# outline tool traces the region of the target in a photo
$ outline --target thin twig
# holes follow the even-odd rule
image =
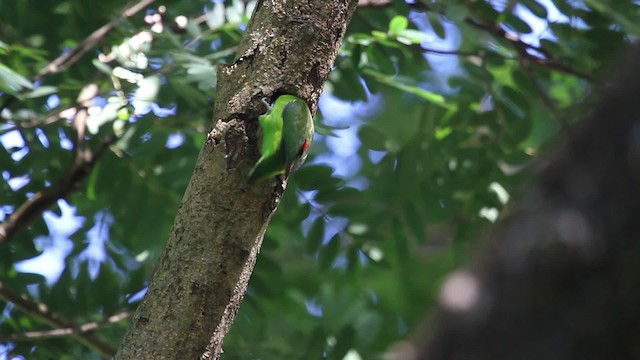
[[[138,3],[124,10],[121,16],[113,20],[96,30],[83,40],[80,44],[70,51],[60,56],[44,67],[38,74],[35,79],[38,80],[47,75],[59,72],[64,70],[71,66],[80,60],[84,54],[95,47],[109,32],[115,28],[124,20],[136,14],[147,7],[156,0],[143,0]]]
[[[81,183],[93,169],[98,159],[102,156],[104,152],[117,138],[114,134],[104,139],[94,152],[92,152],[84,147],[84,140],[79,138],[80,142],[76,144],[76,155],[71,165],[56,184],[35,194],[28,200],[20,206],[20,208],[8,217],[6,221],[0,224],[0,245],[4,245],[14,238],[16,234],[28,226],[48,208],[54,204],[57,200],[65,197]],[[78,113],[76,117],[87,117],[87,109],[81,109]]]
[[[489,58],[497,58],[505,60],[517,60],[516,58],[490,51],[482,50],[473,51],[453,50],[445,50],[430,48],[421,45],[415,44],[408,45],[421,52],[439,55],[445,55],[460,56],[470,58],[474,57],[479,58],[483,60]]]
[[[78,327],[68,320],[61,317],[57,314],[51,311],[46,304],[35,302],[27,296],[23,294],[18,294],[7,288],[0,281],[0,297],[12,303],[23,311],[36,317],[53,327],[60,328],[66,328],[77,329]],[[108,358],[112,358],[115,353],[115,348],[99,339],[94,335],[83,332],[75,332],[69,335],[73,336],[81,343],[97,352],[103,357]]]
[[[519,61],[521,66],[524,70],[526,72],[527,76],[532,83],[536,92],[537,92],[543,104],[556,119],[559,122],[563,132],[568,135],[570,135],[570,127],[563,115],[556,107],[552,100],[540,85],[537,81],[532,69],[531,68],[529,58],[527,58],[520,56]]]
[[[131,314],[127,311],[124,311],[108,317],[100,321],[89,322],[75,327],[65,327],[48,330],[34,331],[5,335],[0,335],[0,343],[23,341],[29,341],[67,336],[74,336],[92,331],[108,326],[129,318]]]
[[[133,16],[153,3],[156,0],[143,0],[124,10],[119,18],[114,19],[93,32],[78,45],[73,49],[61,55],[40,70],[36,76],[31,79],[32,83],[40,80],[46,76],[52,74],[65,70],[78,62],[85,54],[96,46],[109,32],[115,28],[124,20]],[[9,107],[18,97],[9,94],[0,105],[0,112]]]
[[[526,52],[526,55],[532,63],[539,66],[578,77],[585,79],[594,84],[599,85],[603,85],[601,80],[591,75],[575,69],[563,63],[552,61],[547,60],[536,57]]]
[[[28,129],[36,127],[45,126],[74,115],[78,110],[79,106],[66,107],[68,108],[57,109],[51,113],[42,118],[34,118],[26,120],[12,120],[10,119],[5,123],[11,125],[0,130],[0,135],[16,130]]]
[[[565,64],[559,60],[552,54],[540,47],[532,45],[521,40],[516,36],[509,33],[500,27],[494,27],[483,24],[472,19],[466,19],[467,23],[501,38],[509,42],[516,51],[519,57],[527,59],[531,64],[582,78],[594,84],[602,84],[601,80],[589,74],[577,70]],[[443,55],[452,55],[469,57],[476,56],[481,58],[496,57],[508,60],[518,60],[517,58],[506,56],[492,52],[481,51],[438,50],[440,49],[427,48],[420,45],[409,45],[412,47],[419,49],[424,52]],[[546,57],[544,58],[536,56],[530,53],[529,50],[534,51]]]
[[[493,26],[482,23],[470,18],[466,18],[466,23],[505,40],[510,43],[519,55],[529,60],[532,64],[549,69],[579,77],[598,85],[602,84],[601,80],[587,73],[575,69],[567,65],[545,49],[522,41],[519,37],[508,32],[499,26]],[[538,53],[544,56],[545,58],[538,57],[530,53],[530,50]]]
[[[602,81],[592,75],[575,69],[561,61],[545,49],[522,41],[520,38],[509,33],[500,26],[487,25],[472,18],[466,18],[465,22],[477,28],[506,40],[511,43],[519,54],[528,58],[532,64],[585,79],[594,84],[601,85]],[[494,53],[469,52],[461,51],[447,51],[427,48],[423,48],[423,51],[438,54],[446,55],[475,56],[486,57],[499,55]],[[361,0],[357,3],[359,8],[378,8],[391,6],[393,2],[389,0]],[[546,58],[542,58],[529,53],[529,50],[542,54]],[[435,10],[426,6],[426,11],[433,11]],[[513,58],[503,57],[506,59],[514,60]]]
[[[386,7],[392,5],[392,1],[390,0],[359,0],[358,3],[358,7],[361,8],[377,8]]]

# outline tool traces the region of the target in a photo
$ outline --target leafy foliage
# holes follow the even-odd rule
[[[495,220],[529,175],[523,170],[545,146],[551,146],[584,109],[585,96],[606,86],[605,69],[626,44],[640,35],[640,10],[633,1],[424,1],[391,1],[384,7],[367,7],[367,1],[357,10],[322,99],[311,160],[296,173],[269,228],[249,290],[233,328],[225,341],[225,357],[236,359],[374,358],[406,336],[436,300],[440,279],[453,268],[466,263],[475,239]],[[15,235],[0,253],[0,337],[8,357],[36,359],[99,359],[99,349],[82,334],[25,341],[18,334],[59,328],[51,312],[71,325],[99,324],[91,335],[115,348],[126,327],[126,321],[108,321],[110,316],[134,310],[165,240],[211,120],[218,64],[229,63],[256,2],[184,1],[123,16],[126,1],[47,0],[34,9],[25,2],[0,0],[0,161],[1,179],[0,219],[5,220],[36,194],[49,188],[54,206]],[[81,182],[65,188],[58,187],[82,153],[93,160]],[[83,40],[102,23],[115,26],[86,47]],[[27,293],[28,302],[46,304],[48,311],[28,309],[14,295]],[[56,57],[72,54],[82,48],[87,54],[49,65]],[[48,279],[30,272],[49,274]]]

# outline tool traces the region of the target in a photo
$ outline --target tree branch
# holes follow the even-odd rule
[[[69,52],[65,53],[54,60],[44,67],[38,74],[34,80],[38,80],[49,74],[57,73],[66,69],[73,65],[83,57],[85,53],[94,48],[109,32],[115,28],[124,20],[136,14],[147,7],[156,0],[143,0],[124,10],[119,18],[114,19],[93,32],[77,46]]]
[[[601,85],[601,81],[590,74],[577,70],[561,61],[544,49],[524,42],[522,40],[507,32],[501,26],[491,26],[480,22],[472,18],[466,18],[465,22],[475,27],[491,34],[499,37],[511,43],[518,53],[529,61],[537,66],[568,74],[585,79],[594,84]],[[498,56],[498,54],[492,54],[480,52],[448,51],[427,48],[423,48],[423,51],[438,54],[446,55],[475,56],[485,57],[490,56]],[[391,0],[359,0],[358,5],[359,8],[380,8],[393,5]],[[414,4],[409,4],[409,6],[416,7],[430,11],[434,11],[425,4],[417,2]],[[532,50],[543,55],[547,58],[542,58],[529,53],[528,50]],[[512,59],[514,58],[503,57],[506,59]]]
[[[65,197],[81,183],[93,169],[97,161],[108,147],[117,139],[116,135],[111,135],[101,142],[95,151],[88,150],[84,134],[88,113],[86,107],[97,93],[98,89],[96,85],[87,85],[78,98],[78,102],[81,106],[74,119],[74,125],[77,135],[74,150],[74,158],[70,166],[59,180],[52,186],[35,194],[23,204],[0,225],[0,245],[5,245],[13,239],[15,235],[27,227],[47,209],[54,204],[57,200]]]
[[[124,10],[119,18],[114,19],[93,32],[77,46],[68,52],[64,53],[41,69],[35,77],[33,77],[32,82],[40,80],[46,76],[67,69],[79,61],[85,54],[96,46],[109,32],[115,28],[124,20],[133,16],[154,2],[156,0],[143,0]],[[13,96],[8,96],[0,106],[0,112],[11,105],[18,97]]]
[[[0,296],[7,301],[12,303],[23,311],[36,317],[42,321],[53,327],[65,329],[74,329],[71,333],[65,335],[72,335],[81,343],[97,352],[104,358],[111,358],[115,353],[115,349],[110,345],[97,338],[97,337],[84,331],[80,331],[79,327],[75,325],[70,321],[63,318],[49,309],[47,305],[35,302],[27,296],[15,293],[9,289],[0,281]]]
[[[527,43],[523,41],[516,36],[507,32],[499,26],[490,26],[476,21],[470,18],[465,21],[471,25],[505,40],[511,44],[518,54],[519,58],[537,66],[579,77],[598,85],[602,84],[601,80],[589,74],[582,72],[571,67],[558,60],[555,56],[544,49]],[[440,50],[426,47],[419,45],[409,45],[422,51],[435,54],[463,56],[467,57],[476,56],[481,58],[498,57],[507,60],[517,60],[519,59],[491,52],[481,51]],[[547,57],[546,59],[530,54],[529,49]]]
[[[78,111],[78,106],[69,107],[61,109],[57,109],[49,114],[42,118],[31,118],[27,120],[15,120],[9,119],[5,123],[11,126],[1,129],[0,130],[0,135],[13,131],[17,130],[26,129],[48,125],[72,115]]]
[[[380,8],[389,6],[393,5],[391,0],[359,0],[358,3],[358,7],[361,8]]]
[[[129,318],[131,312],[125,311],[105,318],[101,321],[95,321],[72,327],[64,327],[50,330],[32,331],[18,334],[0,335],[0,343],[6,342],[29,341],[67,336],[76,336],[80,334],[87,333],[116,323]],[[114,351],[110,353],[111,357],[116,352]]]
[[[531,63],[525,59],[520,56],[519,57],[520,66],[525,70],[527,76],[533,85],[535,90],[539,96],[544,106],[548,109],[552,116],[556,118],[560,125],[562,130],[567,136],[571,136],[569,124],[564,117],[564,116],[556,107],[552,100],[543,89],[538,82],[534,73],[530,65]]]
[[[542,67],[572,75],[585,79],[595,84],[601,85],[601,81],[597,78],[587,73],[582,72],[571,67],[565,64],[552,54],[544,49],[527,43],[521,40],[517,35],[511,34],[498,25],[488,25],[471,18],[466,18],[466,23],[509,42],[521,57],[525,58],[533,64]],[[542,58],[529,53],[529,49],[545,56],[546,58]]]
[[[197,160],[194,172],[177,213],[166,247],[157,264],[147,293],[134,316],[116,356],[118,360],[174,359],[177,353],[184,359],[218,359],[222,351],[222,342],[230,328],[245,292],[269,221],[281,198],[287,182],[274,179],[248,183],[248,172],[258,158],[258,116],[265,111],[260,99],[273,101],[280,95],[287,93],[305,99],[314,113],[324,84],[331,70],[349,21],[357,5],[357,0],[340,0],[325,2],[296,0],[292,1],[263,1],[258,3],[232,64],[219,68],[213,128],[210,132]]]

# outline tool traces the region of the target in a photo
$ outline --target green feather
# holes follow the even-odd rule
[[[301,165],[305,158],[313,137],[313,121],[307,105],[303,100],[291,95],[283,95],[278,97],[273,105],[266,114],[260,116],[258,120],[262,131],[261,157],[249,174],[250,181],[271,178],[281,174],[289,175],[290,171],[295,170]]]
[[[296,100],[287,103],[283,111],[283,117],[284,121],[283,128],[283,140],[285,151],[285,173],[288,177],[289,172],[297,170],[305,160],[307,155],[307,151],[312,141],[314,133],[314,127],[311,115],[307,105],[303,100],[296,98]]]

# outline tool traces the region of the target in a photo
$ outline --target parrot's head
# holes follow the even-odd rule
[[[300,146],[296,157],[292,163],[291,167],[291,171],[295,171],[299,169],[306,159],[309,150],[311,145],[311,139],[304,139],[304,140],[301,146]]]

